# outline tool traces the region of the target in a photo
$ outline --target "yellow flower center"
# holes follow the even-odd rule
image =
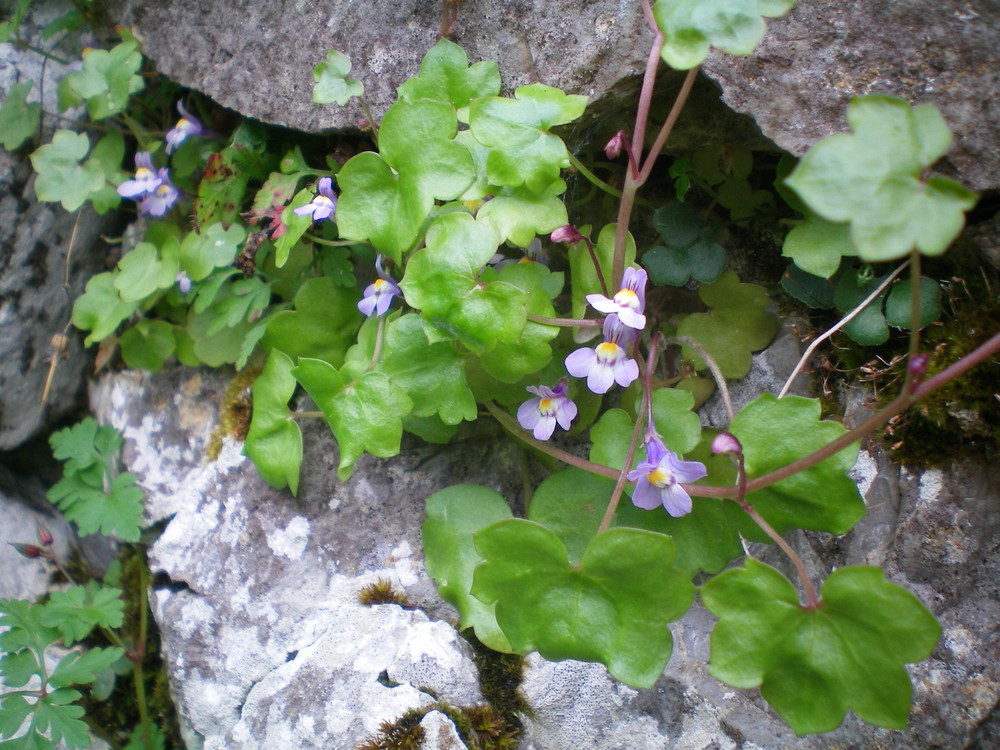
[[[144,167],[139,167],[136,171],[136,180],[146,180],[152,178],[152,171]]]
[[[374,281],[373,285],[376,293],[382,293],[386,291],[389,285],[387,281],[383,279],[379,278]]]
[[[672,474],[657,467],[654,471],[650,472],[647,476],[649,482],[658,488],[662,488],[666,486],[673,485],[676,481]]]
[[[622,352],[621,347],[614,343],[605,341],[596,347],[595,352],[598,361],[605,364],[616,361],[621,356]]]
[[[539,412],[544,416],[551,416],[554,412],[553,404],[556,399],[548,398],[542,398],[539,403]]]
[[[635,292],[627,288],[623,288],[616,293],[613,299],[614,302],[620,306],[633,309],[637,309],[639,305],[639,301]]]

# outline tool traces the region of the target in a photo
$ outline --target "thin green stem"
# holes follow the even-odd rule
[[[65,66],[70,64],[70,61],[64,59],[54,54],[29,43],[18,38],[14,40],[14,46],[33,52],[53,61]]]
[[[318,244],[334,247],[343,247],[360,244],[355,240],[329,240],[318,237],[310,233],[307,236],[309,240]]]
[[[148,575],[145,558],[142,552],[137,551],[138,556],[140,596],[139,623],[139,630],[133,662],[133,678],[138,709],[143,730],[143,739],[146,750],[154,750],[151,722],[149,716],[142,665],[146,650],[146,639],[148,631],[148,601],[147,597]]]
[[[622,192],[602,180],[594,174],[580,161],[572,153],[569,156],[571,163],[575,169],[594,185],[603,191],[616,198],[621,198]]]
[[[379,315],[375,346],[374,344],[372,357],[366,372],[372,371],[377,364],[383,347],[384,333],[386,325],[386,318]]]
[[[620,501],[635,454],[639,441],[640,436],[645,428],[645,411],[641,408],[638,414],[631,438],[629,446],[622,468],[617,474],[617,481],[597,533],[601,533],[609,528]],[[644,402],[648,401],[648,391],[644,389],[643,396]]]
[[[527,319],[540,324],[563,327],[602,327],[604,322],[600,320],[590,319],[553,318],[527,313]]]

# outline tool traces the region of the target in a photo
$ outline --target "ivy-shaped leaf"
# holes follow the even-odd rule
[[[850,235],[860,257],[867,261],[885,261],[904,256],[915,248],[926,255],[940,255],[964,227],[964,213],[976,203],[976,194],[958,183],[940,176],[922,180],[922,172],[947,152],[952,136],[943,117],[932,103],[912,108],[902,99],[878,95],[853,98],[846,117],[853,132],[831,135],[813,146],[786,181],[818,215],[834,223],[850,222]]]
[[[337,208],[337,223],[340,234],[347,239],[368,240],[380,252],[401,264],[403,253],[414,245],[419,231],[435,200],[452,200],[460,196],[472,183],[475,177],[475,166],[469,150],[454,140],[457,132],[457,120],[454,108],[450,104],[424,99],[413,102],[397,101],[385,114],[379,132],[380,155],[367,151],[352,158],[338,174],[338,184],[341,190]]]
[[[138,302],[160,290],[172,287],[176,281],[176,277],[180,267],[176,249],[161,260],[160,254],[155,246],[148,242],[140,242],[119,261],[118,268],[119,272],[114,279],[114,284],[122,300],[126,302]]]
[[[664,36],[661,56],[668,65],[679,70],[686,70],[702,64],[711,46],[733,55],[751,55],[763,37],[767,27],[762,17],[781,17],[794,5],[796,0],[657,0],[653,7],[654,17]]]
[[[691,337],[698,341],[716,361],[725,378],[739,378],[745,376],[750,370],[752,352],[763,348],[771,341],[779,326],[777,318],[766,310],[770,302],[765,290],[758,285],[740,283],[736,273],[730,270],[723,273],[717,281],[700,287],[698,296],[712,309],[707,313],[695,313],[687,316],[678,326],[678,335]],[[691,348],[684,347],[683,358],[693,362],[697,371],[708,367]]]
[[[419,75],[408,80],[397,89],[399,97],[411,103],[422,98],[446,102],[458,110],[460,119],[467,122],[467,115],[463,117],[461,112],[472,100],[482,97],[499,95],[501,83],[497,61],[483,61],[470,66],[466,52],[458,45],[442,37],[427,53],[421,63]]]
[[[528,511],[528,519],[538,523],[557,536],[565,546],[570,565],[580,565],[585,551],[590,541],[597,533],[615,484],[612,480],[575,467],[570,467],[552,473],[538,486],[532,496]]]
[[[306,358],[320,359],[338,368],[343,364],[345,355],[363,319],[357,308],[357,291],[339,286],[328,276],[307,279],[298,290],[294,299],[294,310],[282,310],[272,315],[261,343],[267,349],[279,349],[293,359]]]
[[[866,509],[856,483],[845,474],[854,466],[859,451],[856,443],[819,463],[747,496],[747,500],[780,532],[792,528],[825,531],[837,535],[844,534],[865,515]],[[742,443],[748,477],[752,479],[782,467],[826,445],[847,431],[842,424],[828,420],[820,420],[821,409],[820,400],[789,396],[779,399],[769,393],[765,393],[740,410],[729,429]]]
[[[482,206],[477,214],[477,218],[489,218],[494,222],[500,233],[501,241],[509,241],[521,247],[528,247],[537,235],[545,235],[557,228],[568,224],[568,217],[564,203],[559,197],[566,189],[565,181],[557,179],[543,191],[535,192],[524,186],[496,189],[492,199]]]
[[[792,259],[797,267],[810,274],[828,279],[837,271],[844,256],[857,256],[857,251],[850,237],[850,227],[847,223],[833,223],[813,213],[809,213],[804,222],[792,228],[785,238],[782,251],[783,255]]]
[[[492,222],[476,220],[464,213],[453,213],[437,217],[426,234],[426,246],[410,258],[401,286],[407,303],[420,310],[429,339],[436,341],[458,338],[473,351],[480,354],[491,350],[498,342],[511,343],[517,341],[524,329],[526,320],[525,307],[527,294],[520,288],[502,281],[483,282],[478,275],[495,252],[498,244],[498,235]]]
[[[294,393],[296,386],[291,358],[279,351],[272,350],[263,371],[253,384],[253,413],[243,452],[253,461],[263,479],[276,488],[288,487],[294,496],[297,492],[300,466],[302,459],[302,434],[287,405]]]
[[[45,626],[57,628],[61,633],[66,645],[82,640],[96,627],[119,628],[124,620],[124,603],[121,598],[122,590],[116,587],[104,586],[95,581],[90,581],[85,585],[75,585],[63,591],[54,591],[49,601],[44,606],[41,620]]]
[[[162,320],[142,319],[134,326],[123,333],[119,341],[123,359],[127,367],[147,370],[151,372],[159,372],[176,350],[177,344],[174,325]]]
[[[460,617],[460,629],[473,628],[479,640],[493,650],[507,652],[511,650],[510,643],[497,624],[493,605],[487,605],[470,594],[475,567],[483,560],[474,547],[473,534],[493,523],[511,518],[511,511],[504,498],[492,489],[476,485],[455,485],[432,494],[426,501],[427,519],[421,528],[427,573],[436,581],[440,596],[458,609]]]
[[[100,139],[94,148],[85,166],[95,164],[100,168],[104,176],[104,184],[101,189],[89,195],[88,199],[96,212],[101,215],[119,206],[121,202],[121,197],[115,188],[127,179],[127,175],[121,168],[125,152],[125,143],[123,134],[117,131],[111,131]]]
[[[673,200],[658,209],[654,214],[654,225],[662,238],[663,244],[652,248],[642,255],[642,265],[648,270],[650,281],[657,285],[683,286],[692,277],[703,283],[714,282],[728,265],[728,258],[724,250],[715,240],[716,226],[705,219],[693,206]]]
[[[29,156],[37,176],[34,185],[35,194],[41,202],[60,202],[67,211],[76,211],[94,193],[104,187],[104,174],[99,164],[92,161],[80,164],[91,148],[86,134],[60,130],[55,133],[52,142],[42,146]]]
[[[340,454],[338,474],[339,481],[347,481],[352,474],[355,462],[365,452],[383,458],[398,455],[402,433],[402,419],[412,411],[414,402],[382,372],[369,372],[350,382],[330,365],[320,360],[302,359],[292,372],[322,411],[337,440]]]
[[[470,107],[470,128],[476,140],[491,150],[487,159],[487,174],[491,184],[515,188],[525,184],[533,193],[542,193],[558,178],[561,169],[569,166],[569,154],[561,138],[548,132],[553,127],[573,121],[582,115],[587,103],[587,96],[568,95],[557,89],[539,84],[517,87],[513,98],[486,97],[475,100]]]
[[[513,519],[496,523],[475,534],[475,547],[484,560],[475,570],[472,594],[484,602],[496,605],[496,620],[516,652],[525,653],[535,650],[549,660],[572,659],[604,663],[614,677],[638,689],[651,687],[662,673],[672,649],[672,638],[666,624],[684,614],[693,600],[693,587],[685,573],[671,566],[676,551],[670,537],[633,529],[611,529],[593,537],[584,552],[580,566],[570,565],[565,546],[553,532],[532,521]]]
[[[336,103],[341,106],[345,105],[351,98],[363,96],[364,90],[364,85],[356,79],[348,77],[352,64],[347,56],[337,50],[328,50],[326,61],[317,64],[312,71],[314,82],[312,97],[313,102],[319,104]]]
[[[393,384],[403,389],[414,402],[412,417],[424,417],[438,415],[444,424],[455,425],[463,420],[474,421],[477,415],[477,405],[464,376],[464,357],[452,342],[429,343],[423,331],[423,324],[418,315],[409,314],[401,316],[389,324],[386,331],[385,354],[380,370],[392,379]]]
[[[124,41],[110,50],[90,48],[84,51],[82,70],[69,73],[59,82],[60,110],[86,102],[90,119],[96,121],[121,112],[125,107],[129,97],[145,88],[142,78],[138,73],[142,63],[142,56],[138,50],[138,43],[134,41]]]
[[[219,222],[204,227],[199,231],[193,231],[187,234],[180,246],[179,255],[181,267],[192,281],[200,281],[209,276],[214,269],[231,265],[237,254],[239,245],[246,238],[246,230],[241,224],[234,224],[227,229]]]
[[[28,81],[11,85],[0,111],[0,142],[6,150],[13,151],[34,135],[37,131],[41,115],[41,105],[38,101],[28,105],[26,98],[32,86],[32,81]]]
[[[850,708],[865,722],[894,729],[905,729],[913,687],[903,665],[927,658],[938,641],[942,629],[933,616],[912,593],[884,579],[882,570],[874,567],[846,567],[833,572],[823,585],[821,605],[814,609],[800,606],[794,586],[776,570],[748,557],[744,568],[725,572],[703,585],[700,594],[707,608],[720,619],[712,633],[709,673],[728,684],[740,688],[760,687],[762,695],[797,734],[828,732],[839,726]]]

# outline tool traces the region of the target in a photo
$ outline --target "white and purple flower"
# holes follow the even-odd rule
[[[385,272],[382,266],[382,256],[377,254],[375,266],[379,277],[363,291],[363,297],[357,304],[359,311],[367,317],[371,317],[373,313],[380,316],[386,313],[394,297],[402,295],[402,291],[394,279]]]
[[[566,370],[575,377],[586,377],[588,387],[592,392],[600,394],[606,393],[615,382],[625,388],[640,376],[637,362],[627,356],[627,348],[634,338],[635,332],[631,329],[622,325],[617,314],[610,314],[605,320],[603,328],[604,341],[595,348],[581,348],[568,355],[565,361]]]
[[[517,413],[517,420],[524,429],[531,430],[537,440],[545,441],[551,437],[557,424],[565,430],[569,430],[573,419],[577,416],[577,406],[568,396],[568,383],[566,378],[562,378],[552,388],[528,386],[525,390],[538,396],[521,404]]]
[[[159,168],[158,173],[158,185],[151,191],[138,198],[139,206],[139,215],[148,216],[163,217],[181,195],[180,190],[171,182],[167,168]]]
[[[161,184],[162,180],[155,170],[152,161],[152,157],[149,152],[141,151],[136,153],[135,158],[136,169],[134,179],[127,180],[117,187],[117,193],[123,197],[131,198],[153,192]]]
[[[690,513],[692,509],[692,499],[680,484],[693,482],[703,478],[708,474],[705,466],[699,462],[679,460],[678,456],[667,448],[656,435],[647,438],[645,443],[646,459],[628,474],[628,479],[637,482],[632,497],[633,504],[642,509],[652,510],[661,504],[672,517],[679,517]]]
[[[317,193],[311,202],[294,210],[295,214],[301,216],[311,214],[314,221],[318,221],[332,217],[335,213],[337,201],[337,197],[333,190],[333,182],[331,177],[324,177],[319,180],[317,187]]]
[[[645,305],[645,290],[647,279],[647,272],[643,269],[630,268],[625,269],[621,289],[610,299],[600,294],[589,294],[586,298],[590,305],[600,312],[607,314],[617,314],[621,322],[628,327],[638,330],[645,328],[646,319],[643,313]]]
[[[208,130],[201,124],[199,120],[188,112],[181,101],[177,101],[177,108],[181,116],[174,127],[166,133],[166,153],[171,154],[190,136],[202,136],[208,134]]]

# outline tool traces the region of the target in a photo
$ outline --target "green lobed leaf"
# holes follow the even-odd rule
[[[586,548],[580,567],[570,565],[564,545],[549,529],[530,521],[514,519],[497,522],[475,534],[475,547],[484,560],[475,570],[472,594],[482,601],[496,604],[496,620],[516,652],[525,653],[535,650],[549,660],[574,659],[604,663],[614,677],[634,687],[650,688],[660,676],[670,655],[672,639],[666,624],[684,614],[693,600],[693,587],[684,573],[670,565],[675,555],[673,542],[666,536],[633,529],[611,529],[595,536]]]
[[[39,655],[52,643],[60,637],[58,630],[43,625],[42,618],[43,606],[23,600],[0,599],[0,626],[6,628],[5,632],[0,633],[0,649],[9,652],[16,652],[24,648],[29,648]]]
[[[501,84],[498,65],[495,61],[483,61],[470,66],[465,51],[458,45],[442,37],[427,53],[421,62],[419,75],[406,81],[398,89],[399,97],[411,103],[422,98],[445,102],[460,110],[467,107],[472,100],[482,97],[499,95]]]
[[[701,596],[707,608],[720,619],[712,633],[710,673],[727,684],[743,688],[760,686],[763,697],[799,735],[830,731],[839,726],[850,708],[866,722],[893,729],[905,729],[913,687],[903,665],[927,658],[938,641],[942,629],[933,616],[912,593],[884,579],[882,570],[872,567],[850,567],[837,570],[823,584],[821,605],[813,610],[799,605],[794,587],[777,571],[748,557],[744,568],[725,572],[701,586]]]
[[[542,525],[557,536],[565,546],[570,565],[580,565],[585,551],[590,541],[597,533],[615,484],[612,480],[575,467],[570,467],[552,473],[539,485],[532,496],[528,511],[528,519]]]
[[[865,515],[866,508],[857,486],[846,474],[854,465],[858,452],[858,444],[854,443],[824,461],[747,496],[747,500],[780,532],[793,528],[823,531],[838,535],[845,533]],[[828,420],[820,420],[821,409],[820,400],[789,396],[779,399],[769,393],[765,393],[740,410],[729,429],[742,443],[748,477],[752,479],[782,467],[826,445],[847,431],[842,424]]]
[[[512,98],[484,97],[471,102],[469,120],[470,128],[476,140],[491,150],[487,159],[487,171],[490,184],[514,188],[524,184],[533,193],[541,193],[559,177],[560,170],[569,166],[569,154],[561,138],[548,132],[553,127],[573,121],[582,115],[587,103],[586,96],[568,95],[558,89],[538,84],[517,87]]]
[[[251,458],[263,479],[278,489],[288,486],[294,496],[297,492],[300,467],[302,459],[302,434],[287,406],[295,391],[296,381],[292,373],[294,366],[291,359],[281,351],[272,350],[263,371],[253,384],[253,413],[243,452]]]
[[[452,342],[429,343],[423,331],[423,325],[419,315],[405,314],[388,324],[386,331],[385,352],[381,370],[412,399],[414,406],[411,417],[427,417],[438,414],[444,424],[455,425],[463,420],[474,421],[477,415],[476,401],[465,379],[464,370],[464,357]]]
[[[104,491],[104,472],[93,473],[71,474],[66,476],[47,492],[48,499],[59,506],[69,520],[73,521],[83,534],[101,533],[110,536],[116,536],[125,541],[135,541],[139,539],[143,516],[143,493],[136,485],[136,477],[127,473],[118,474],[111,482],[107,492]]]
[[[564,203],[558,196],[565,191],[566,186],[564,180],[558,179],[542,191],[536,193],[525,186],[495,189],[494,197],[481,207],[477,214],[478,219],[490,218],[499,230],[501,241],[509,241],[521,247],[528,247],[537,235],[548,234],[558,227],[568,224],[568,217]]]
[[[52,142],[42,146],[29,156],[37,176],[34,185],[35,194],[42,202],[60,202],[66,210],[71,212],[80,208],[90,195],[100,190],[104,185],[104,175],[100,166],[92,161],[80,164],[91,148],[86,134],[60,130],[54,134]]]
[[[39,663],[38,657],[34,651],[26,648],[18,652],[6,653],[0,660],[0,674],[3,678],[4,685],[8,688],[15,688],[24,686],[35,676],[42,677],[44,670]]]
[[[111,426],[99,426],[95,419],[89,417],[72,426],[58,431],[50,436],[49,441],[56,459],[67,462],[63,470],[67,474],[77,473],[96,466],[108,471],[112,469],[118,453],[124,443],[121,433]]]
[[[94,647],[82,653],[72,651],[63,657],[50,677],[50,684],[56,687],[64,687],[74,684],[82,684],[94,682],[97,678],[99,672],[108,669],[124,655],[124,650],[118,647],[100,648]]]
[[[170,357],[175,353],[177,346],[175,332],[176,327],[166,321],[143,319],[122,334],[119,343],[123,359],[127,367],[143,369],[153,372],[159,372]]]
[[[117,114],[124,109],[130,96],[144,88],[144,83],[138,72],[142,64],[142,56],[135,41],[123,41],[110,50],[91,48],[84,50],[82,70],[68,73],[59,83],[60,110],[85,100],[90,119],[95,121]]]
[[[882,310],[887,293],[883,291],[856,316],[843,327],[843,331],[858,343],[867,346],[883,344],[889,337],[889,331]],[[878,278],[863,277],[860,269],[853,267],[844,267],[834,278],[835,285],[833,295],[834,304],[843,313],[851,311],[866,298],[884,281],[884,277]]]
[[[782,288],[792,296],[810,307],[827,309],[834,306],[834,296],[835,284],[830,280],[808,273],[795,264],[790,264],[782,277],[781,284]]]
[[[678,326],[677,335],[691,337],[698,341],[716,361],[726,378],[741,378],[749,372],[752,352],[763,348],[771,341],[779,326],[777,318],[766,310],[770,302],[765,290],[757,285],[740,283],[735,271],[724,271],[717,281],[700,287],[699,296],[710,309],[709,313],[695,313],[687,316]],[[696,369],[701,370],[707,366],[693,350],[684,346],[683,358],[693,362]]]
[[[474,219],[465,213],[452,213],[437,217],[426,234],[426,245],[409,259],[405,277],[400,285],[407,303],[421,311],[425,329],[431,342],[456,337],[475,353],[486,353],[500,342],[512,343],[518,340],[525,327],[527,294],[520,288],[502,281],[484,282],[479,277],[480,272],[495,252],[500,240],[492,221]]]
[[[686,70],[702,63],[712,46],[733,55],[751,55],[767,29],[762,16],[771,17],[781,16],[794,5],[794,0],[657,0],[653,7],[654,19],[665,37],[660,57],[674,69]]]
[[[279,311],[271,317],[262,341],[264,349],[278,349],[291,357],[293,361],[303,357],[323,360],[338,368],[343,364],[345,355],[363,319],[357,308],[357,290],[338,286],[333,279],[324,276],[307,279],[298,290],[293,303],[294,309]]]
[[[104,184],[101,189],[89,195],[88,199],[97,214],[103,214],[110,210],[117,208],[121,202],[121,197],[116,188],[129,177],[121,168],[125,152],[125,143],[123,134],[117,131],[110,131],[98,141],[85,165],[97,165],[102,171],[104,178]]]
[[[20,730],[23,723],[34,710],[34,705],[28,703],[22,695],[11,695],[0,695],[0,738],[11,737]],[[11,743],[4,743],[0,746],[7,748],[12,747]],[[16,750],[20,750],[15,742],[13,746]],[[9,683],[11,687],[18,687],[13,683]]]
[[[815,214],[809,213],[804,222],[792,228],[786,237],[783,246],[782,254],[792,259],[797,267],[812,275],[828,279],[838,270],[842,256],[856,256],[857,252],[850,236],[850,228],[848,224],[830,222]]]
[[[427,498],[426,505],[427,518],[422,527],[422,536],[427,572],[436,582],[440,596],[458,609],[460,617],[460,629],[473,628],[479,640],[493,650],[510,653],[510,643],[497,624],[493,605],[486,604],[470,594],[475,567],[483,560],[474,547],[473,534],[497,521],[511,518],[511,511],[503,497],[493,490],[482,486],[459,484],[439,491]]]
[[[364,85],[356,79],[347,76],[352,66],[348,57],[339,51],[329,49],[326,61],[317,64],[312,71],[314,82],[312,94],[312,102],[319,104],[336,103],[343,107],[351,98],[363,96],[364,91]]]
[[[294,376],[304,387],[322,412],[337,440],[340,453],[338,475],[339,481],[347,481],[351,476],[355,462],[365,452],[384,458],[398,455],[402,433],[402,419],[413,410],[414,401],[384,373],[374,371],[363,374],[355,380],[350,381],[325,361],[311,359],[301,359],[293,371]]]
[[[831,135],[813,146],[786,181],[817,214],[832,222],[850,222],[851,238],[861,258],[868,261],[889,260],[903,256],[915,248],[926,255],[940,255],[964,227],[964,213],[976,203],[976,195],[959,184],[938,176],[922,182],[922,172],[944,154],[952,139],[946,123],[934,105],[928,104],[911,109],[905,101],[894,97],[876,95],[853,98],[848,110],[848,122],[854,132]]]
[[[146,728],[141,723],[130,734],[128,743],[123,750],[149,750],[149,744],[147,746],[145,732]],[[152,750],[166,750],[167,744],[167,740],[166,736],[160,728],[154,723],[149,723],[148,728],[151,734]]]
[[[226,229],[222,223],[214,223],[202,227],[200,231],[192,231],[185,236],[179,250],[180,266],[187,274],[192,281],[200,281],[208,277],[214,269],[231,265],[237,255],[238,247],[246,237],[246,230],[241,224],[234,224]]]
[[[176,283],[176,277],[180,267],[176,251],[170,252],[162,259],[156,247],[148,242],[140,242],[119,261],[118,268],[119,273],[114,277],[114,285],[121,299],[125,302],[138,302],[150,296],[161,289],[168,289]],[[171,244],[176,249],[176,243],[168,243],[168,248]]]
[[[38,101],[28,105],[26,98],[32,86],[32,80],[15,84],[8,89],[7,96],[0,108],[0,142],[6,150],[13,151],[19,147],[36,133],[40,122],[41,114],[41,105]]]
[[[472,183],[475,177],[475,167],[470,151],[456,141],[457,120],[454,108],[448,104],[421,98],[414,102],[398,101],[385,113],[379,132],[380,155],[367,151],[352,158],[337,175],[341,190],[337,210],[338,230],[343,238],[369,241],[380,252],[400,265],[403,253],[414,245],[419,231],[435,200],[452,200],[459,197]]]
[[[124,603],[121,598],[122,590],[116,587],[104,586],[95,581],[91,581],[84,585],[75,585],[63,591],[54,591],[49,601],[44,605],[41,621],[45,626],[57,628],[61,633],[66,645],[82,640],[96,627],[119,628],[124,620]],[[73,671],[67,663],[67,672]]]
[[[79,692],[70,688],[60,688],[44,696],[35,706],[36,715],[35,720],[37,729],[42,732],[48,731],[53,742],[64,742],[68,748],[81,749],[90,747],[91,739],[87,724],[80,719],[86,711],[82,707],[71,703],[82,696]]]

